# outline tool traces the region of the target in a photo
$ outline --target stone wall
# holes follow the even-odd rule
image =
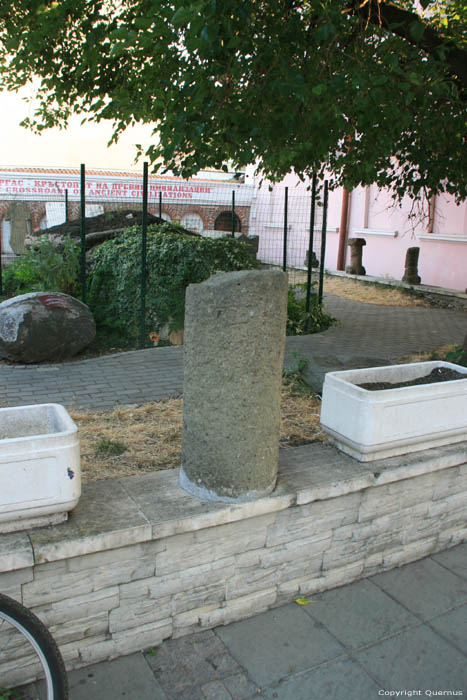
[[[302,596],[328,589],[401,565],[467,540],[467,442],[363,465],[328,445],[315,444],[281,451],[278,487],[272,494],[257,501],[237,505],[198,501],[178,487],[178,469],[86,485],[80,502],[67,523],[58,526],[0,536],[0,589],[31,607],[51,629],[70,669],[159,644],[162,640],[235,621]]]

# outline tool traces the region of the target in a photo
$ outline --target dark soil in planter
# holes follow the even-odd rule
[[[434,368],[429,374],[408,381],[396,383],[386,382],[373,382],[358,384],[358,386],[367,390],[373,391],[398,388],[442,382],[448,381],[452,381],[460,379],[467,379],[467,374],[463,373],[444,367]]]

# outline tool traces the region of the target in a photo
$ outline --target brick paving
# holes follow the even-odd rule
[[[338,319],[338,323],[323,333],[287,338],[285,366],[294,366],[300,358],[309,360],[305,376],[319,390],[325,372],[350,367],[359,367],[388,364],[407,354],[433,350],[443,345],[462,343],[467,327],[467,313],[448,309],[415,307],[416,308],[374,306],[327,295],[324,302],[329,313]],[[181,395],[183,390],[183,347],[167,347],[141,350],[84,360],[76,360],[60,364],[16,365],[0,364],[0,405],[9,406],[54,402],[76,409],[105,410],[120,405],[129,406]]]

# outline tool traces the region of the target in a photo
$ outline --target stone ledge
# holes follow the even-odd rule
[[[151,541],[286,510],[290,507],[343,496],[374,486],[380,486],[467,463],[467,441],[456,444],[363,464],[340,452],[330,444],[318,443],[280,450],[279,483],[272,495],[252,502],[234,505],[208,501],[200,501],[188,495],[178,486],[178,468],[144,475],[97,482],[85,485],[81,499],[66,523],[30,531],[2,535],[0,542],[0,572],[10,571],[31,566]]]

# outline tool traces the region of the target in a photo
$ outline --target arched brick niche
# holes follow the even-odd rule
[[[232,232],[232,219],[233,217],[234,232],[242,232],[242,224],[240,219],[238,215],[234,213],[232,218],[232,211],[226,210],[220,212],[216,218],[214,224],[214,230]]]

